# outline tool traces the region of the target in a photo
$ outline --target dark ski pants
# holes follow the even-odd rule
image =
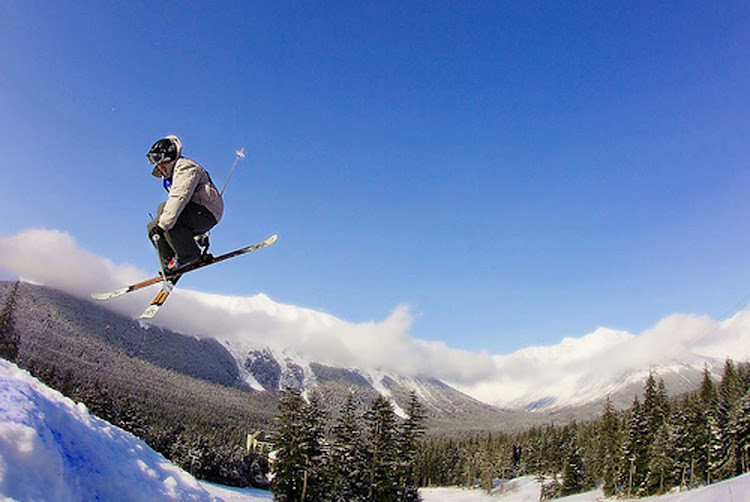
[[[194,236],[202,234],[208,231],[218,223],[209,210],[201,205],[190,201],[180,214],[173,228],[167,231],[158,226],[158,221],[164,207],[164,203],[159,205],[155,219],[148,223],[147,227],[150,240],[155,233],[160,235],[157,246],[163,267],[167,265],[171,259],[175,258],[177,262],[182,264],[200,257],[201,253],[200,249],[194,240]]]

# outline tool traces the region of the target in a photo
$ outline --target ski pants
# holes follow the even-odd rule
[[[159,205],[156,216],[147,226],[149,238],[157,233],[160,237],[156,246],[164,268],[173,257],[178,263],[182,264],[200,257],[201,251],[193,237],[207,232],[218,223],[209,210],[201,205],[194,202],[188,202],[178,217],[172,229],[165,231],[158,224],[159,218],[162,213],[165,203]]]

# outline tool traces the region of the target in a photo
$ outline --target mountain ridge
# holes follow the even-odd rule
[[[566,338],[561,344],[563,351],[554,352],[555,347],[531,347],[507,356],[494,356],[500,367],[508,368],[507,385],[499,387],[502,398],[513,406],[498,406],[473,396],[463,388],[430,376],[409,376],[386,370],[334,366],[304,357],[295,350],[241,343],[229,339],[198,337],[140,323],[109,311],[96,304],[50,288],[21,282],[17,321],[21,327],[23,353],[48,354],[36,357],[50,360],[65,359],[68,366],[75,366],[77,360],[65,352],[83,352],[81,337],[90,339],[94,352],[102,350],[100,344],[113,347],[127,357],[138,358],[163,368],[253,395],[268,394],[265,404],[273,403],[275,393],[287,386],[307,391],[313,388],[320,390],[334,407],[348,391],[357,393],[362,404],[380,394],[392,398],[396,410],[400,412],[410,392],[414,391],[428,405],[429,417],[442,430],[480,430],[488,424],[504,423],[493,428],[518,429],[530,424],[588,418],[600,414],[602,401],[609,396],[618,408],[626,408],[642,390],[642,383],[650,371],[663,379],[672,394],[696,389],[703,375],[703,367],[716,366],[724,361],[713,358],[697,359],[690,364],[677,361],[670,367],[654,367],[623,371],[618,381],[586,381],[577,400],[559,393],[560,387],[553,382],[513,400],[519,386],[511,380],[515,376],[521,378],[537,365],[551,366],[549,354],[557,356],[557,363],[583,365],[591,355],[605,354],[617,349],[619,343],[631,343],[638,340],[633,335],[603,328],[581,339]],[[0,297],[4,297],[11,283],[0,283]],[[272,404],[264,415],[266,421],[273,413]],[[584,377],[597,369],[589,368]],[[696,368],[696,361],[704,365]]]

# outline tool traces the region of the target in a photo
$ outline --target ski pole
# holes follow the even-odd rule
[[[240,159],[245,157],[244,150],[244,145],[241,149],[235,152],[236,156],[234,163],[231,167],[220,193],[221,196],[223,196],[235,168]]]
[[[159,259],[160,269],[160,274],[162,278],[163,285],[166,287],[168,282],[167,279],[165,267],[159,250],[159,246],[160,236],[158,233],[154,233],[151,238]]]

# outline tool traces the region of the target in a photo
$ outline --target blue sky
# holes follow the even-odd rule
[[[40,226],[69,232],[82,247],[114,261],[156,270],[156,257],[145,236],[145,225],[164,195],[144,156],[154,140],[173,132],[183,139],[186,155],[199,161],[222,184],[239,146],[248,152],[229,185],[225,218],[212,234],[216,253],[280,234],[274,248],[191,276],[185,287],[236,296],[264,292],[277,301],[317,309],[354,322],[383,319],[398,305],[407,304],[415,317],[411,335],[465,349],[506,353],[527,345],[552,343],[605,326],[639,332],[675,311],[726,317],[750,294],[750,142],[750,5],[745,2],[133,2],[8,2],[0,5],[0,143],[2,165],[0,236]]]

